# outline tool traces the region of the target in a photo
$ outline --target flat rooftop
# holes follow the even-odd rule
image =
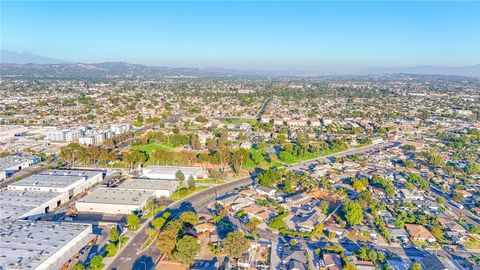
[[[144,172],[148,170],[148,173],[169,174],[174,174],[179,171],[181,171],[185,174],[194,174],[198,173],[202,171],[202,168],[198,167],[191,167],[171,166],[146,166],[148,167],[144,168]]]
[[[70,175],[58,175],[40,174],[30,176],[19,181],[9,185],[9,186],[14,187],[30,187],[34,188],[36,187],[41,188],[39,187],[46,188],[65,188],[77,182],[86,180],[86,176]]]
[[[38,174],[41,175],[45,175],[62,176],[80,176],[90,178],[98,175],[99,174],[103,174],[103,172],[101,171],[81,170],[49,170]]]
[[[6,189],[0,189],[0,220],[6,220],[15,219],[21,216],[37,207],[42,204],[60,195],[60,193],[52,192],[38,192],[10,190]]]
[[[11,167],[27,162],[28,162],[32,159],[30,157],[15,155],[12,155],[1,158],[0,159],[0,171],[3,171]]]
[[[77,201],[79,203],[95,203],[102,204],[135,205],[139,205],[141,204],[153,196],[153,191],[135,190],[131,189],[115,188],[99,188],[89,193],[89,194]]]
[[[46,260],[64,248],[72,240],[87,230],[91,233],[91,224],[66,223],[48,222],[35,222],[18,220],[10,223],[0,224],[0,240],[2,244],[0,247],[0,269],[34,269]],[[66,261],[70,258],[62,258]],[[83,241],[88,241],[88,238]]]
[[[160,179],[156,180],[148,179],[144,179],[138,178],[140,179],[134,179],[128,180],[123,183],[118,187],[126,189],[150,190],[154,191],[161,190],[167,190],[172,192],[175,191],[178,185],[178,181],[174,180],[164,180]]]

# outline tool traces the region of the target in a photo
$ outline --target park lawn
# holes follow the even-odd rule
[[[164,143],[150,143],[146,145],[135,145],[130,147],[130,149],[147,152],[145,153],[150,154],[155,150],[159,149],[166,150],[170,150],[174,148],[174,147],[171,143],[167,142]]]
[[[340,152],[342,150],[334,148],[336,149],[329,149],[313,153],[309,152],[304,156],[302,157],[297,157],[291,154],[283,152],[284,153],[280,153],[281,160],[286,163],[288,164],[292,164],[304,161],[321,157],[333,154]]]
[[[198,192],[207,188],[209,188],[206,186],[199,186],[194,189],[182,188],[176,191],[172,194],[172,199],[175,200],[173,201],[182,199],[191,194]]]
[[[222,120],[221,123],[226,124],[237,124],[248,123],[252,125],[253,125],[257,123],[257,120],[255,119],[243,118],[245,119],[230,119]]]
[[[251,148],[250,150],[249,148],[249,159],[245,165],[244,164],[243,168],[248,170],[257,167],[268,168],[271,164],[267,161],[264,156],[265,154],[266,156],[267,152],[265,149],[255,149]]]
[[[228,182],[225,180],[216,180],[208,179],[204,179],[202,180],[197,180],[197,183],[212,184],[222,184]]]

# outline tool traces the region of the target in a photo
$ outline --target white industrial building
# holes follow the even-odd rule
[[[84,192],[97,183],[101,182],[103,179],[103,173],[99,171],[71,170],[52,170],[31,176],[9,185],[8,190],[33,191],[56,192],[67,194],[67,198],[72,198],[78,194]]]
[[[93,239],[92,229],[92,225],[88,224],[48,222],[37,222],[17,220],[13,222],[0,224],[0,240],[2,244],[0,246],[0,269],[33,269],[38,270],[61,269],[63,265]]]
[[[67,202],[69,199],[66,193],[50,192],[44,192],[38,191],[34,192],[30,191],[24,191],[1,189],[0,192],[0,221],[22,219],[35,220],[39,218],[62,204]]]
[[[32,157],[23,156],[19,155],[10,155],[12,156],[8,156],[1,158],[0,159],[0,181],[4,181],[7,177],[15,172],[28,167],[35,161]]]
[[[31,176],[10,185],[6,188],[0,190],[0,220],[28,219],[34,220],[62,205],[78,194],[85,191],[103,179],[103,173],[99,171],[69,170],[51,170],[35,175]]]
[[[184,175],[186,180],[191,176],[196,180],[200,179],[204,179],[208,177],[208,172],[199,167],[191,167],[169,166],[148,166],[143,169],[143,177],[154,179],[168,179],[172,180],[176,179],[176,172],[181,171]]]
[[[118,188],[137,190],[148,191],[154,192],[154,194],[157,198],[162,197],[171,197],[173,193],[178,187],[178,180],[171,180],[149,179],[134,179],[123,182]]]
[[[153,191],[117,188],[98,188],[76,202],[75,205],[78,212],[89,212],[111,214],[129,214],[135,211],[141,210],[146,205],[147,201],[155,196]]]

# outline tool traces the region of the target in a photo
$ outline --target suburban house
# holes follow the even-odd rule
[[[327,253],[323,254],[323,263],[326,270],[340,270],[342,269],[342,265],[341,260],[339,255],[335,253]]]
[[[412,240],[419,241],[426,241],[431,243],[436,241],[436,239],[423,225],[417,224],[405,224],[405,227],[410,236]]]

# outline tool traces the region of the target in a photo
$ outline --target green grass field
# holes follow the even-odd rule
[[[166,150],[170,150],[174,148],[172,144],[167,142],[168,143],[152,143],[145,145],[135,145],[130,147],[130,149],[141,151],[144,151],[149,154],[155,150],[160,149]]]
[[[257,120],[255,119],[228,119],[226,120],[225,120],[220,121],[224,124],[235,124],[248,123],[252,125],[256,124],[257,122]]]
[[[206,186],[200,186],[193,189],[183,188],[176,191],[172,194],[172,199],[175,200],[179,200],[191,194],[198,192],[207,188],[209,188]]]

